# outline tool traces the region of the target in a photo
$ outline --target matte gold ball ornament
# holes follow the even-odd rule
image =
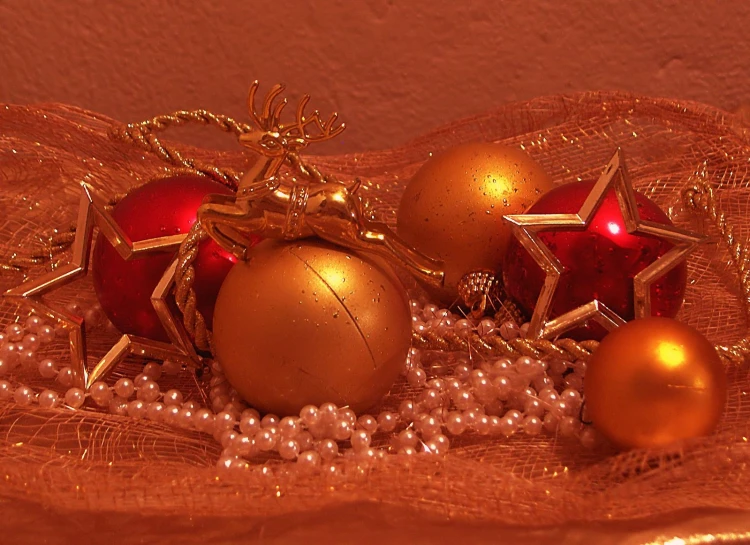
[[[680,440],[707,435],[716,427],[726,402],[726,378],[723,366],[714,348],[706,338],[690,326],[669,318],[652,317],[631,321],[608,334],[603,340],[587,365],[584,388],[587,411],[594,427],[614,444],[623,448],[655,448],[667,446]]]
[[[304,405],[331,402],[358,411],[368,409],[382,399],[399,375],[411,343],[411,316],[406,292],[390,266],[380,259],[354,253],[319,240],[310,239],[298,242],[265,241],[253,248],[248,261],[239,263],[231,269],[220,291],[215,308],[213,333],[215,353],[230,384],[255,408],[280,415],[296,415]]]
[[[471,143],[457,146],[429,159],[412,178],[403,195],[397,214],[397,232],[406,242],[422,253],[445,262],[445,282],[442,288],[424,287],[443,304],[454,304],[458,296],[457,285],[465,274],[478,269],[485,269],[497,272],[501,270],[503,258],[511,238],[511,225],[503,221],[503,215],[522,213],[553,186],[552,180],[537,163],[519,149],[492,143]]]

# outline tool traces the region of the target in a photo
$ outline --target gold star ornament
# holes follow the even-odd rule
[[[585,230],[601,205],[609,189],[614,188],[627,232],[631,234],[643,234],[669,241],[673,244],[672,248],[638,273],[633,279],[634,313],[636,319],[651,316],[650,288],[652,283],[680,264],[704,237],[673,226],[640,219],[634,190],[623,157],[622,151],[618,149],[576,214],[522,214],[505,216],[505,220],[511,223],[514,235],[545,273],[545,279],[536,303],[527,334],[529,339],[549,339],[554,338],[591,320],[598,323],[608,330],[614,329],[625,323],[624,319],[600,301],[594,299],[559,316],[551,317],[551,307],[564,267],[558,259],[539,237],[539,232]]]
[[[42,296],[75,280],[87,273],[94,228],[98,228],[124,260],[136,259],[155,252],[170,252],[175,254],[186,235],[182,234],[155,238],[134,242],[125,234],[106,209],[102,200],[94,194],[90,186],[82,184],[75,238],[72,247],[72,257],[70,262],[7,291],[3,296],[9,300],[19,302],[29,307],[36,313],[47,317],[62,325],[68,332],[72,367],[75,377],[75,386],[87,390],[93,383],[106,377],[128,354],[157,359],[172,358],[198,367],[200,360],[178,317],[174,316],[165,299],[173,286],[177,262],[176,258],[167,269],[151,296],[152,304],[172,343],[166,343],[126,334],[89,370],[87,360],[85,323],[81,317],[44,300]]]

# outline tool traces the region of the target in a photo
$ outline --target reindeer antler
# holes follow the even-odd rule
[[[266,131],[274,131],[286,136],[293,135],[300,138],[309,143],[328,140],[340,134],[346,127],[343,123],[334,127],[339,114],[333,113],[327,121],[323,122],[320,117],[320,112],[316,110],[309,116],[305,117],[305,109],[311,98],[308,94],[304,95],[297,106],[295,121],[289,124],[281,124],[280,120],[282,112],[287,103],[286,98],[274,105],[275,101],[284,90],[285,86],[281,84],[277,84],[270,89],[264,100],[261,113],[259,115],[255,108],[255,98],[260,83],[256,80],[251,85],[247,100],[248,110],[252,119],[259,128]],[[307,129],[312,125],[317,128],[318,134],[310,134]]]
[[[279,120],[282,112],[287,103],[286,97],[274,107],[273,103],[278,96],[284,91],[285,87],[283,84],[276,84],[269,91],[264,100],[261,114],[259,115],[255,108],[255,98],[259,85],[259,81],[255,80],[251,85],[248,95],[247,103],[250,116],[257,126],[263,130],[268,131],[275,131],[284,129],[279,124]]]
[[[319,110],[315,110],[309,117],[305,117],[304,111],[311,98],[307,93],[299,102],[296,112],[296,118],[294,124],[283,129],[284,134],[296,134],[308,142],[318,142],[330,139],[341,133],[345,128],[345,124],[334,127],[334,124],[338,117],[338,114],[334,112],[326,122],[321,122]],[[311,124],[315,125],[319,131],[319,134],[309,134],[306,129]]]

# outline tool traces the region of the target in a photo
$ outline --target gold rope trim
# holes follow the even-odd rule
[[[198,255],[200,243],[208,238],[208,234],[202,228],[200,223],[196,222],[181,245],[178,252],[178,262],[175,274],[175,297],[178,308],[182,314],[184,327],[193,340],[195,346],[199,350],[213,353],[212,338],[211,333],[207,326],[204,318],[197,308],[197,297],[194,289],[195,275],[193,264]]]
[[[218,167],[189,158],[185,157],[175,149],[164,144],[156,137],[155,133],[163,131],[168,128],[192,123],[215,127],[225,132],[234,134],[238,136],[251,130],[251,126],[239,122],[228,116],[214,114],[205,110],[194,110],[190,111],[177,111],[171,114],[157,116],[146,121],[124,125],[114,125],[110,130],[109,134],[114,139],[130,143],[146,151],[153,153],[163,160],[175,166],[186,168],[197,174],[206,176],[216,180],[232,189],[236,188],[239,182],[240,174],[231,169]]]

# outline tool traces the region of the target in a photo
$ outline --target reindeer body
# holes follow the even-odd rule
[[[241,136],[240,141],[261,154],[260,160],[242,177],[236,196],[209,195],[198,211],[198,219],[212,238],[224,248],[243,260],[247,259],[247,233],[275,239],[294,240],[315,236],[343,247],[378,254],[388,259],[396,259],[418,277],[435,285],[443,284],[442,264],[418,252],[403,242],[384,224],[372,221],[365,215],[363,202],[356,193],[360,186],[359,180],[347,186],[329,176],[323,176],[313,167],[304,163],[297,153],[310,142],[328,139],[343,130],[343,125],[334,128],[335,114],[324,124],[316,112],[308,119],[302,113],[310,96],[305,96],[298,107],[296,123],[288,128],[278,122],[285,100],[274,108],[273,101],[284,88],[277,86],[268,93],[261,116],[256,114],[253,103],[257,82],[251,88],[249,100],[251,115],[260,129]],[[282,178],[279,172],[286,163],[297,176]],[[316,136],[309,135],[305,128],[310,124],[315,124],[323,134]]]

